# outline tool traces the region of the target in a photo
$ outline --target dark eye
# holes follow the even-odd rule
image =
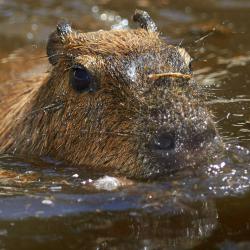
[[[86,69],[85,68],[75,67],[76,68],[72,68],[70,74],[70,83],[74,90],[75,90],[78,92],[92,92],[95,90],[94,87],[94,81],[93,77],[90,72]]]

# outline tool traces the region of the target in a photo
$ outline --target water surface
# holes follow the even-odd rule
[[[29,55],[45,48],[48,35],[53,31],[59,20],[64,19],[69,20],[74,27],[87,31],[102,29],[135,27],[130,20],[135,8],[143,8],[150,12],[168,42],[183,45],[195,59],[193,65],[195,76],[208,92],[208,105],[213,112],[220,132],[226,143],[230,144],[224,156],[212,164],[195,169],[188,169],[159,181],[144,183],[140,182],[111,191],[95,189],[93,184],[104,174],[75,168],[49,158],[38,159],[28,158],[17,158],[7,155],[0,155],[0,249],[76,249],[250,249],[250,168],[250,158],[248,149],[250,149],[250,43],[249,25],[250,0],[210,0],[201,2],[196,0],[155,0],[123,0],[119,1],[111,0],[75,0],[71,1],[45,0],[36,1],[22,0],[0,0],[0,70],[5,70],[6,57],[13,54],[16,49],[25,48]],[[37,58],[37,64],[46,60]]]

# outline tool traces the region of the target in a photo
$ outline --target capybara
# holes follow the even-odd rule
[[[146,11],[137,10],[132,19],[140,24],[140,29],[100,31],[84,33],[72,29],[70,25],[65,22],[59,24],[55,32],[50,35],[47,46],[47,53],[51,68],[48,72],[33,74],[22,74],[21,80],[11,81],[1,81],[0,89],[0,152],[30,156],[48,156],[76,165],[89,166],[102,171],[109,171],[115,175],[125,176],[135,178],[148,178],[166,175],[181,168],[196,166],[199,162],[211,158],[218,148],[221,142],[211,115],[206,106],[204,91],[200,85],[196,83],[192,75],[191,64],[192,59],[184,48],[168,44],[160,35],[155,24]]]

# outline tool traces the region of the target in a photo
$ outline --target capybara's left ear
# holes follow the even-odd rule
[[[68,36],[72,33],[72,29],[70,25],[69,24],[65,22],[62,22],[57,25],[57,28],[49,37],[47,45],[47,53],[49,62],[53,65],[55,65],[58,63],[60,56],[64,55],[63,54],[63,46]]]

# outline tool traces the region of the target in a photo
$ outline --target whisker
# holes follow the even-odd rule
[[[139,133],[127,132],[122,132],[118,131],[116,132],[103,130],[97,131],[81,130],[81,133],[94,134],[108,134],[118,136],[122,136],[126,137],[133,136],[138,136],[145,135],[147,134],[143,132]]]
[[[64,69],[64,73],[65,72],[73,68],[75,66],[71,65],[70,66]]]
[[[205,35],[194,41],[194,43],[198,43],[202,41],[208,37],[214,34],[214,30],[210,32]]]
[[[52,110],[57,111],[64,107],[64,102],[59,102],[55,103],[52,103],[50,104],[35,110],[31,111],[29,115],[27,116],[31,116],[35,114],[36,114],[41,111],[43,112]]]
[[[214,122],[217,124],[222,121],[229,118],[230,114],[229,112],[225,117],[223,117],[217,121]]]
[[[66,54],[64,53],[57,53],[53,54],[49,56],[48,57],[47,55],[48,59],[58,56],[62,56]]]

